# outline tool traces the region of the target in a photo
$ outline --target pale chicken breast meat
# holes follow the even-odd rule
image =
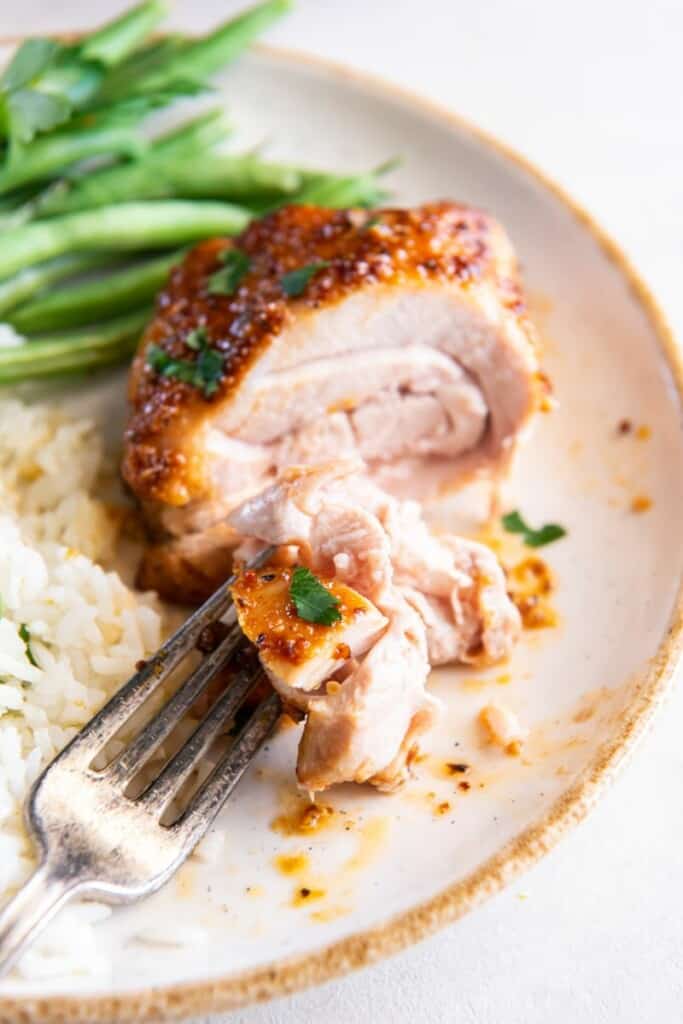
[[[516,442],[537,403],[541,387],[532,335],[525,313],[513,250],[502,227],[487,214],[452,202],[439,202],[412,209],[334,211],[306,206],[285,208],[256,222],[235,240],[217,239],[198,245],[172,274],[136,358],[130,380],[131,415],[126,435],[123,474],[142,504],[156,540],[143,567],[142,582],[174,597],[201,598],[223,579],[237,535],[224,525],[226,514],[265,487],[287,466],[341,457],[361,461],[369,478],[393,496],[426,498],[454,486],[475,473],[498,472],[507,465]],[[174,376],[172,364],[203,368],[210,352],[214,372],[210,388]],[[241,271],[232,288],[215,288],[215,275],[228,265],[236,252]]]

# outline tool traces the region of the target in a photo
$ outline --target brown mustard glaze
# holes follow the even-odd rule
[[[241,628],[250,641],[255,644],[262,656],[270,655],[298,666],[313,656],[327,643],[331,635],[342,633],[355,616],[366,613],[368,603],[353,590],[333,580],[319,578],[321,583],[337,598],[341,619],[333,625],[320,624],[300,618],[289,595],[289,586],[292,574],[292,569],[271,565],[257,571],[249,570],[241,572],[231,589]],[[341,663],[351,655],[350,649],[344,642],[335,644],[334,655]]]
[[[167,287],[158,296],[155,316],[144,335],[130,376],[129,395],[133,412],[125,435],[123,476],[141,499],[183,505],[201,489],[201,466],[185,445],[169,443],[169,436],[180,438],[232,396],[245,372],[295,315],[335,304],[362,286],[436,280],[463,286],[494,272],[492,236],[496,223],[480,211],[443,200],[412,209],[387,209],[373,213],[356,209],[336,211],[312,206],[288,206],[253,223],[235,240],[216,238],[197,245],[171,274]],[[153,343],[173,357],[193,361],[198,354],[185,343],[190,332],[201,325],[205,327],[211,347],[223,357],[223,372],[217,392],[208,397],[194,386],[157,374],[146,362],[146,350]],[[233,295],[208,294],[208,278],[222,266],[221,256],[233,246],[249,256],[250,266]],[[281,284],[283,275],[321,260],[330,264],[314,273],[300,296],[288,297]],[[495,281],[503,305],[522,319],[525,313],[519,284],[510,276]]]
[[[536,629],[549,628],[557,625],[558,618],[555,610],[550,603],[550,599],[555,589],[555,578],[548,564],[538,556],[528,556],[507,571],[508,594],[520,613],[525,629]]]

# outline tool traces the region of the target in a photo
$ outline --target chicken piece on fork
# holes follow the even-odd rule
[[[503,574],[490,550],[461,538],[435,538],[412,505],[391,497],[366,478],[357,462],[334,462],[318,467],[290,467],[278,481],[231,513],[230,522],[240,534],[250,538],[237,552],[244,557],[266,544],[283,546],[334,587],[374,603],[387,626],[367,644],[369,633],[364,634],[366,653],[335,672],[309,648],[314,678],[319,684],[328,672],[331,683],[311,689],[305,647],[296,663],[273,659],[270,649],[296,644],[304,623],[295,628],[296,610],[281,605],[289,599],[279,581],[277,625],[281,631],[272,643],[262,625],[273,618],[267,603],[259,607],[257,574],[246,574],[254,595],[243,608],[244,574],[233,591],[240,625],[262,650],[261,659],[284,702],[307,716],[297,762],[298,781],[312,791],[345,781],[368,782],[388,791],[403,783],[420,746],[420,737],[433,723],[439,704],[424,690],[430,665],[453,660],[486,663],[507,655],[520,629],[519,614],[506,594]],[[324,649],[334,649],[336,637],[331,632]],[[269,565],[265,577],[276,576]]]
[[[258,650],[261,662],[269,677],[286,696],[289,706],[305,708],[309,695],[348,666],[349,662],[366,653],[386,627],[387,619],[364,597],[339,581],[317,581],[329,591],[336,604],[335,614],[339,617],[329,624],[304,619],[297,613],[290,590],[297,569],[266,564],[262,569],[241,572],[231,590],[241,630]]]

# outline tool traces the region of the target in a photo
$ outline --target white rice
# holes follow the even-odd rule
[[[0,401],[0,642],[0,902],[23,881],[34,867],[32,849],[23,827],[22,807],[27,791],[41,769],[130,675],[136,662],[156,650],[162,638],[163,619],[155,600],[128,588],[118,574],[97,564],[116,549],[120,518],[94,493],[105,465],[102,441],[93,422],[70,420],[54,408]],[[92,904],[68,908],[41,944],[24,958],[19,969],[24,976],[43,977],[70,971],[100,971],[106,968],[91,931],[108,910]]]

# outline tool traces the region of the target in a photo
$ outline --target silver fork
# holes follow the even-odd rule
[[[263,674],[259,667],[239,669],[187,741],[137,797],[128,796],[126,789],[221,669],[226,668],[243,640],[228,590],[234,576],[186,621],[60,753],[35,782],[26,805],[26,820],[40,851],[39,866],[21,890],[0,913],[0,977],[4,975],[62,905],[75,895],[93,897],[112,903],[130,903],[159,889],[176,871],[203,836],[280,716],[281,702],[273,693],[254,709],[229,748],[194,795],[178,819],[168,826],[160,822],[166,809]],[[92,768],[97,755],[195,646],[203,630],[220,619],[230,627],[222,642],[207,655],[136,737],[102,771]],[[249,565],[256,569],[266,562],[273,549],[267,549]]]

